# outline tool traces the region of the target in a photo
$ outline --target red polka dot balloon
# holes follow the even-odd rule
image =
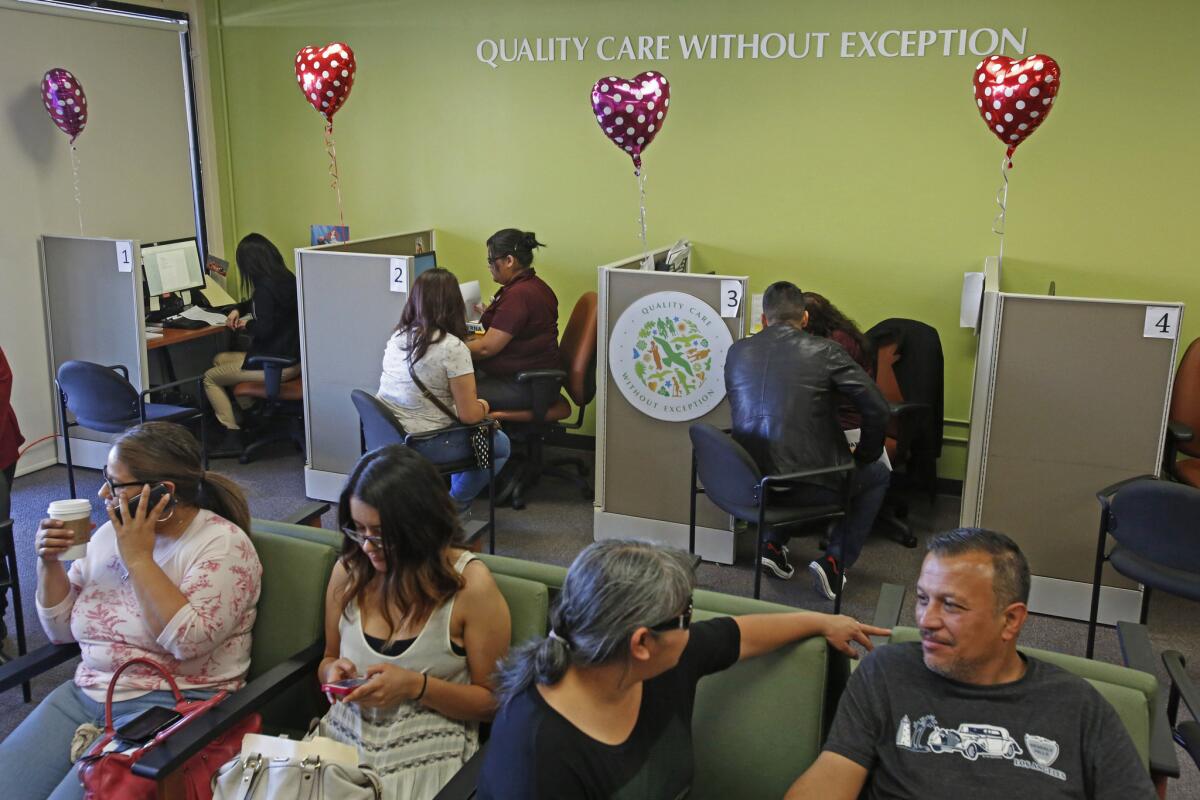
[[[641,170],[641,155],[654,139],[664,125],[670,102],[670,90],[667,78],[660,73],[648,71],[629,79],[612,76],[602,78],[595,83],[591,95],[593,112],[602,131],[615,145],[632,158],[636,170]]]
[[[356,67],[355,57],[350,47],[344,43],[335,42],[320,47],[306,46],[297,53],[295,61],[295,72],[297,81],[307,101],[326,118],[328,126],[332,128],[333,116],[347,100],[354,82]]]
[[[52,121],[61,131],[69,136],[71,145],[84,129],[87,121],[87,99],[82,86],[72,73],[60,67],[46,71],[41,83],[41,94],[44,106]]]
[[[1007,146],[1007,156],[1011,159],[1016,147],[1031,135],[1044,121],[1052,109],[1060,84],[1060,69],[1055,60],[1043,54],[1035,54],[1019,61],[1003,56],[993,55],[980,62],[975,71],[973,87],[979,113],[993,134]]]

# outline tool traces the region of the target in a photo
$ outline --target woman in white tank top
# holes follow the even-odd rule
[[[347,540],[326,592],[325,655],[317,674],[323,684],[364,677],[367,681],[332,706],[320,725],[320,734],[356,746],[363,762],[371,765],[383,779],[385,798],[420,800],[433,797],[478,748],[478,722],[491,720],[496,708],[491,677],[497,663],[507,652],[511,628],[509,610],[487,567],[468,552],[451,545],[460,532],[450,496],[432,464],[410,448],[395,445],[367,453],[358,461],[341,494],[337,517]]]

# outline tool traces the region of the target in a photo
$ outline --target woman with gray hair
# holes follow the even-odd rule
[[[502,706],[494,725],[479,784],[479,797],[488,800],[537,800],[541,798],[686,797],[693,772],[691,721],[697,683],[703,677],[801,639],[823,635],[836,648],[856,658],[853,641],[870,650],[869,636],[890,633],[847,617],[805,612],[725,617],[692,623],[694,578],[691,555],[638,541],[607,540],[590,545],[572,563],[553,612],[549,636],[516,649],[502,666],[497,688]]]

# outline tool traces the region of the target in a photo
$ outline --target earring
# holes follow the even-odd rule
[[[174,504],[172,504],[169,513],[164,517],[159,518],[157,521],[159,523],[163,523],[170,520],[173,516],[175,508]]]

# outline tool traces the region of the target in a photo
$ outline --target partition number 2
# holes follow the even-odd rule
[[[1180,311],[1179,307],[1169,306],[1147,306],[1144,323],[1143,334],[1144,338],[1155,338],[1172,339],[1176,338]]]
[[[408,260],[400,257],[393,257],[390,259],[389,282],[389,291],[408,294]]]

